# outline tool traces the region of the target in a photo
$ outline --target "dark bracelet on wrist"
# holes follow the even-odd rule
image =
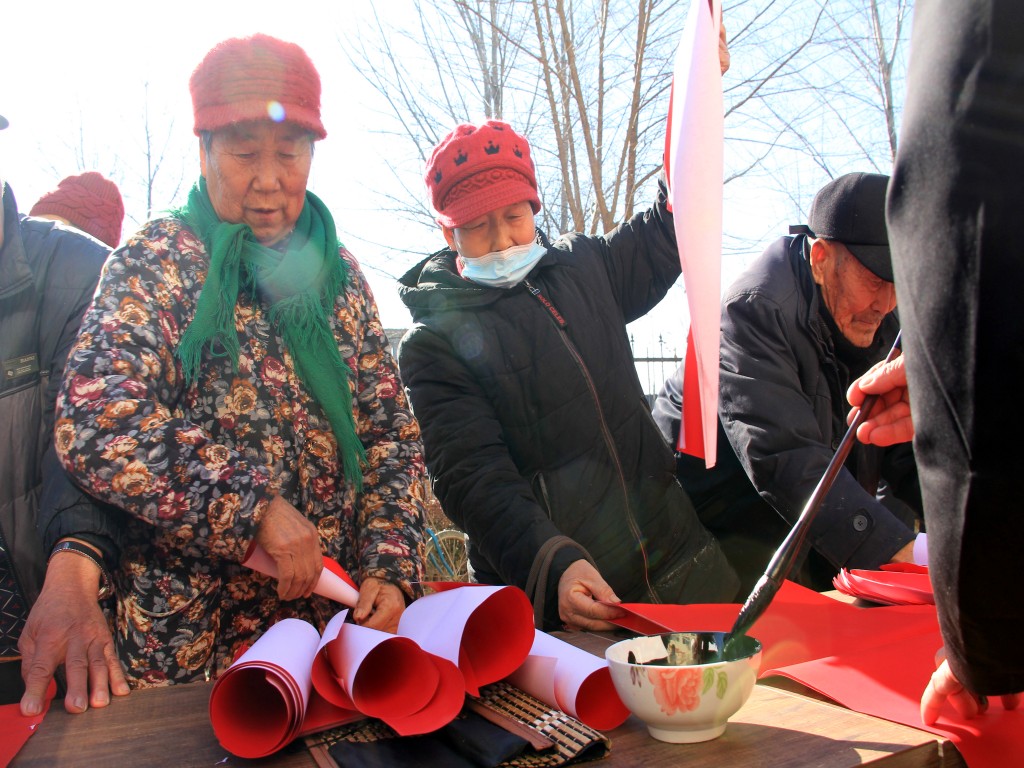
[[[102,600],[110,596],[114,593],[112,580],[104,565],[102,558],[89,546],[76,541],[65,540],[57,543],[49,555],[48,562],[57,554],[63,552],[71,552],[90,560],[100,569],[100,587],[97,599]]]

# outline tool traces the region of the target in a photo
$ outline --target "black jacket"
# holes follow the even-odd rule
[[[33,602],[41,586],[46,554],[59,537],[80,532],[112,557],[116,554],[118,512],[98,508],[72,484],[54,456],[52,441],[55,400],[68,353],[75,340],[82,315],[90,300],[109,249],[97,240],[55,222],[19,216],[11,189],[3,186],[3,244],[0,248],[0,354],[4,366],[0,383],[0,420],[5,438],[0,444],[0,570],[13,566],[22,612]],[[17,636],[0,637],[0,655],[12,652]]]
[[[717,454],[715,466],[708,470],[705,460],[676,451],[676,476],[693,503],[699,519],[718,540],[728,560],[739,576],[741,597],[750,594],[791,526],[760,496],[748,477],[718,419]],[[677,447],[681,422],[684,365],[680,367],[665,382],[652,407],[652,416],[670,446]],[[789,578],[812,587],[810,575],[798,570]]]
[[[652,421],[634,366],[625,326],[659,303],[680,273],[672,221],[662,201],[603,237],[567,236],[554,243],[523,283],[506,290],[477,285],[456,274],[453,251],[443,250],[426,259],[401,278],[401,296],[416,321],[398,350],[400,369],[423,433],[427,464],[443,509],[469,536],[472,563],[480,581],[530,587],[531,599],[545,598],[544,584],[529,584],[531,569],[539,569],[544,545],[566,535],[591,555],[603,577],[623,600],[688,602],[732,599],[737,584],[715,541],[698,522],[688,498],[675,480],[672,454]],[[549,587],[578,553],[554,562]],[[549,620],[555,596],[548,588]]]
[[[720,418],[734,450],[759,493],[791,524],[796,520],[845,433],[847,379],[840,364],[831,330],[822,316],[820,295],[805,255],[805,235],[777,240],[732,285],[723,300],[721,345]],[[810,544],[833,568],[877,568],[915,537],[911,527],[920,497],[910,446],[882,449],[857,443],[810,530]],[[892,313],[883,320],[873,344],[879,360],[888,352],[898,331],[898,319]]]

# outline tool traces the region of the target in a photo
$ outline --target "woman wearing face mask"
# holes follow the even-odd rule
[[[460,124],[434,149],[425,178],[448,247],[427,258],[402,278],[401,295],[416,323],[399,347],[400,370],[422,429],[427,461],[436,493],[447,515],[469,534],[471,564],[479,581],[524,587],[533,602],[538,626],[603,629],[620,611],[597,601],[710,602],[732,600],[738,583],[716,540],[702,527],[685,492],[675,480],[672,454],[652,421],[632,359],[625,326],[657,305],[680,274],[672,220],[663,189],[655,205],[603,236],[567,235],[553,243],[534,227],[540,205],[529,143],[506,123],[491,120],[481,125]]]

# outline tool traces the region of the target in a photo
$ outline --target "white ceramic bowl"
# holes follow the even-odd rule
[[[741,636],[723,652],[724,632],[685,632],[639,637],[617,642],[605,650],[615,688],[626,707],[646,724],[651,735],[658,740],[677,743],[692,743],[718,738],[724,731],[728,720],[748,699],[755,684],[761,656],[761,644],[754,638]]]

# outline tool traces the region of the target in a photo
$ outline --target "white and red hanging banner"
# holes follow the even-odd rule
[[[678,448],[684,453],[704,458],[709,468],[716,464],[720,318],[724,117],[719,50],[721,22],[721,0],[692,0],[676,58],[666,138],[665,166],[681,264],[689,308],[690,321],[683,386],[683,409]]]

